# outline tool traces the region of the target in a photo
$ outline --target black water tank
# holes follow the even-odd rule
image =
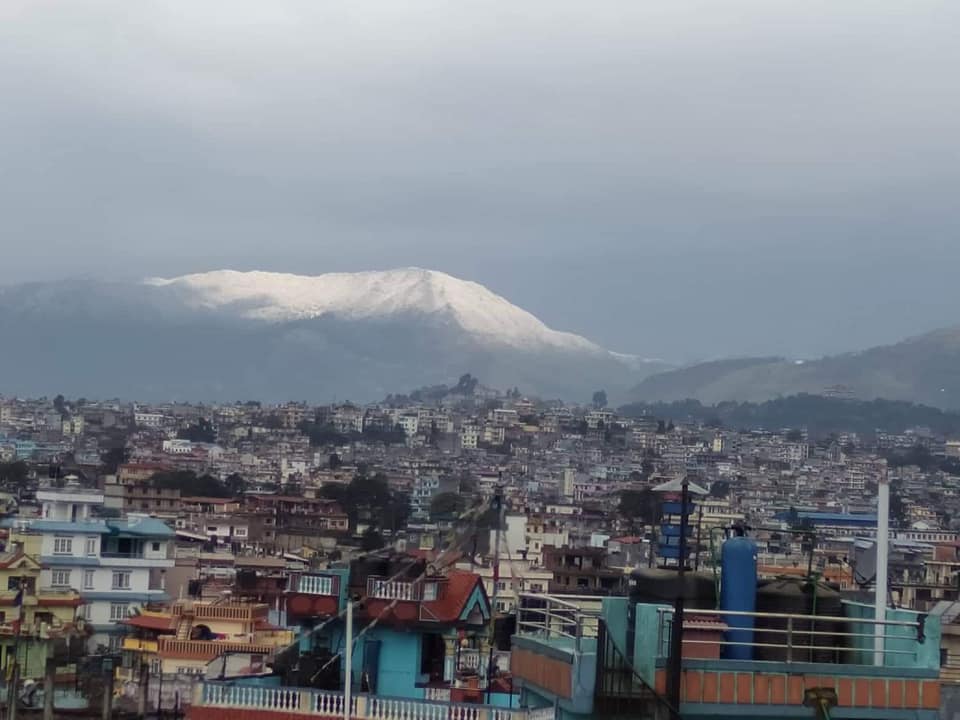
[[[788,659],[788,639],[793,648],[790,658],[792,662],[814,662],[827,663],[842,662],[844,653],[839,650],[845,645],[843,637],[839,637],[834,633],[846,631],[846,623],[834,620],[819,620],[807,618],[794,618],[789,625],[792,630],[792,637],[788,637],[788,620],[784,618],[757,617],[755,640],[758,644],[778,645],[783,647],[757,647],[755,654],[757,660],[784,662]],[[814,615],[828,617],[842,617],[843,611],[840,593],[836,588],[824,582],[811,583],[804,578],[789,577],[763,581],[758,585],[756,609],[758,613],[804,615]]]
[[[715,580],[711,572],[685,572],[682,584],[677,570],[654,568],[637,568],[631,574],[631,582],[630,599],[632,603],[650,603],[655,604],[672,603],[681,593],[690,609],[714,609],[717,604]]]

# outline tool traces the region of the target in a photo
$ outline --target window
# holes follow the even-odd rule
[[[9,577],[7,591],[19,591],[21,586],[22,581],[22,577]]]
[[[110,651],[117,651],[121,649],[122,645],[123,635],[110,635],[109,638],[109,647]]]
[[[52,586],[60,588],[70,588],[70,577],[71,573],[70,570],[52,570]]]
[[[94,588],[94,581],[95,571],[88,569],[83,571],[83,589],[89,590]]]
[[[87,537],[85,541],[85,554],[88,556],[96,556],[98,551],[98,537],[95,536],[91,537]]]
[[[155,676],[161,674],[162,670],[162,661],[158,658],[153,658],[150,662],[150,673]]]
[[[111,603],[110,610],[110,620],[115,622],[117,621],[121,621],[127,618],[129,609],[129,605],[126,603]]]
[[[67,537],[57,536],[54,540],[54,554],[67,555],[72,554],[72,537]]]
[[[161,546],[160,542],[153,542],[152,545],[152,551],[155,552],[159,552],[161,548]]]
[[[437,599],[437,583],[433,582],[429,582],[424,585],[423,594],[423,601],[433,601]]]
[[[114,571],[112,575],[112,589],[130,590],[130,583],[131,573],[128,571]]]

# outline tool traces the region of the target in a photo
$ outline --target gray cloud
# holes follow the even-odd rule
[[[946,2],[682,2],[678,3],[456,2],[44,2],[9,0],[0,6],[0,282],[77,274],[158,275],[225,267],[321,272],[414,264],[434,267],[483,282],[560,328],[574,330],[614,348],[679,359],[746,353],[807,355],[856,348],[960,321],[953,269],[957,264],[960,99],[951,76],[960,64],[960,6]]]

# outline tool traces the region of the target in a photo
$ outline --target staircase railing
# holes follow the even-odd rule
[[[608,633],[605,623],[601,618],[598,629],[598,642],[597,675],[595,689],[595,696],[605,713],[612,714],[626,713],[635,714],[637,709],[637,701],[652,704],[653,716],[658,719],[681,720],[681,714],[637,672],[630,661]]]

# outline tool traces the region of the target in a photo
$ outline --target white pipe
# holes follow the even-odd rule
[[[346,612],[345,666],[344,685],[344,720],[351,720],[351,699],[352,665],[353,627],[353,602],[349,597]]]
[[[889,483],[885,469],[878,484],[876,559],[875,604],[875,620],[879,622],[875,626],[874,651],[874,665],[880,666],[884,665],[884,645],[885,625],[879,623],[886,621],[886,614],[888,587],[889,514]]]

